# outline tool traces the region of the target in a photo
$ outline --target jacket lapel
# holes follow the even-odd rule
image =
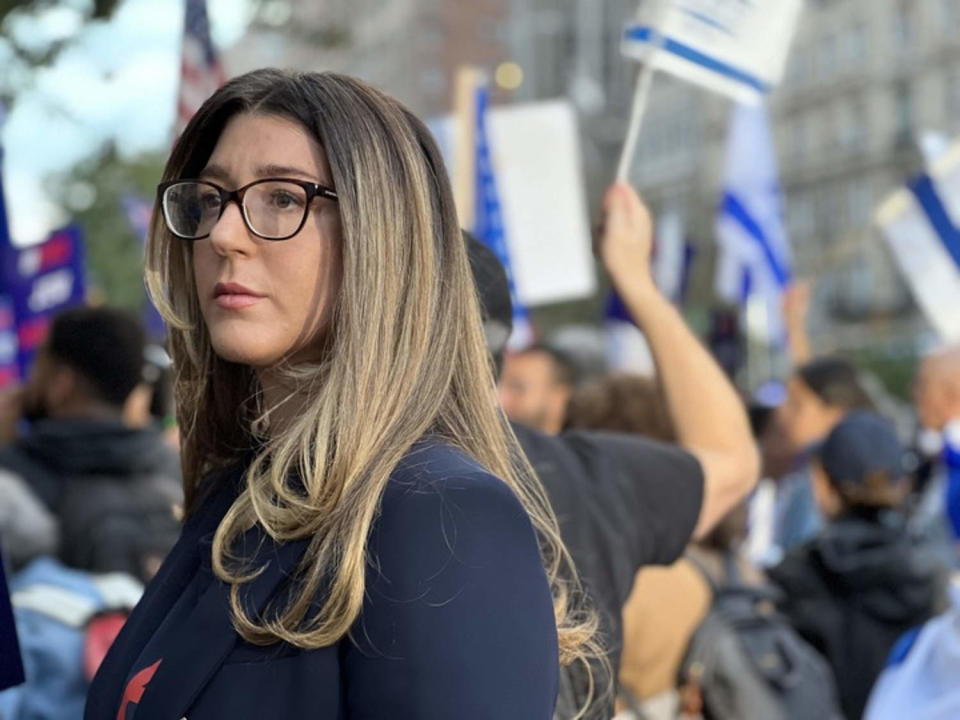
[[[196,520],[185,525],[178,540],[155,577],[147,587],[143,596],[125,623],[100,667],[89,694],[85,715],[86,720],[114,720],[129,673],[147,641],[153,634],[195,573],[200,563],[199,546],[201,538],[214,531],[235,496],[230,487],[225,487],[210,499],[196,516]]]
[[[237,642],[238,636],[232,625],[228,585],[214,579],[184,622],[168,629],[158,643],[158,656],[164,658],[161,667],[147,686],[136,712],[136,720],[168,720],[182,717],[202,690],[209,682]],[[257,578],[242,586],[242,597],[248,613],[255,616],[263,610],[280,584],[291,576],[309,541],[304,540],[278,545],[264,535],[258,526],[245,533],[242,543],[247,548],[250,541],[258,542],[252,567],[266,567]]]

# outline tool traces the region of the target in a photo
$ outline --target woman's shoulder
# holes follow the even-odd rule
[[[518,512],[526,517],[525,511],[514,493],[504,481],[462,450],[448,443],[433,441],[422,441],[416,445],[404,456],[391,475],[384,493],[381,512],[411,510],[421,506],[430,507],[439,502],[454,502],[458,500],[482,501],[499,507],[501,511]]]
[[[438,572],[451,577],[496,567],[498,553],[510,547],[528,547],[538,566],[537,544],[532,524],[523,506],[507,484],[461,450],[447,444],[421,443],[414,447],[392,473],[383,496],[379,513],[372,528],[369,550],[379,573],[402,576],[415,583]]]

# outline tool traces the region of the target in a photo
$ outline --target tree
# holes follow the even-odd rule
[[[156,185],[161,175],[166,156],[160,153],[150,154],[131,159],[122,158],[111,146],[100,154],[83,162],[67,173],[49,178],[50,191],[60,204],[71,211],[73,221],[79,224],[84,231],[89,279],[92,287],[110,304],[137,310],[144,306],[145,296],[143,281],[143,254],[142,241],[129,222],[123,203],[125,195],[132,194],[149,200],[154,197]]]
[[[0,101],[9,106],[17,94],[31,86],[35,70],[52,65],[61,52],[73,42],[91,22],[100,22],[108,20],[119,5],[120,0],[0,0],[0,63],[5,69],[0,75]],[[44,37],[35,29],[55,13],[59,16],[57,30]]]

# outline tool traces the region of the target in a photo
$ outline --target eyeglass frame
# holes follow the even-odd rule
[[[194,237],[182,235],[174,231],[167,217],[164,196],[168,189],[179,184],[194,183],[207,185],[218,191],[221,203],[220,211],[214,226],[222,217],[229,201],[236,202],[245,226],[253,235],[267,241],[283,241],[292,238],[302,230],[308,216],[310,205],[315,198],[321,197],[338,202],[338,195],[334,189],[319,183],[292,178],[272,177],[256,180],[232,191],[224,188],[209,180],[190,178],[183,178],[160,183],[157,187],[157,197],[163,219],[168,231],[179,239],[190,242],[210,237],[213,227],[204,235]],[[251,225],[243,202],[246,192],[253,186],[269,182],[283,182],[297,185],[304,189],[307,195],[301,220],[296,229],[291,233],[282,237],[267,237],[257,232]]]

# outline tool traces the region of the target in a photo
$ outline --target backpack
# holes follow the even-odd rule
[[[12,601],[26,679],[26,683],[0,693],[0,719],[9,720],[42,718],[46,720],[75,720],[82,717],[89,683],[99,664],[129,613],[140,597],[143,587],[135,578],[121,574],[96,575],[68,568],[51,558],[39,558],[11,579]]]
[[[678,680],[680,709],[691,715],[701,714],[708,720],[842,720],[831,670],[820,654],[799,636],[776,609],[778,591],[769,585],[749,586],[739,581],[733,556],[729,553],[724,557],[725,577],[720,584],[692,553],[685,556],[705,578],[714,593],[711,608],[689,642]]]

